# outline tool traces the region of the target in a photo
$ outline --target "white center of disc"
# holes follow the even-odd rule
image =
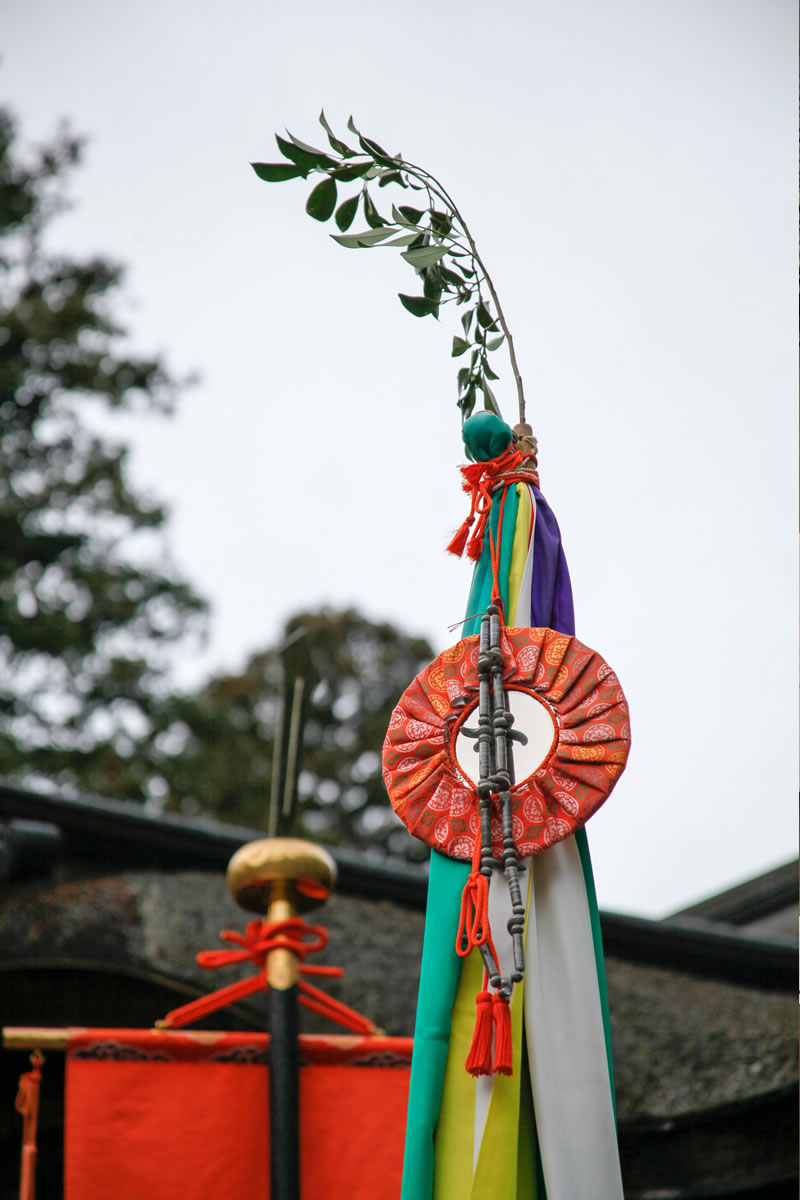
[[[513,742],[514,775],[516,784],[521,783],[536,771],[545,760],[551,747],[556,730],[556,725],[548,707],[526,692],[508,688],[506,692],[506,700],[514,719],[513,729],[522,733],[527,737],[527,743]],[[456,738],[455,749],[456,761],[461,772],[475,785],[479,782],[479,756],[477,752],[478,739],[464,735],[463,725]],[[477,729],[478,712],[476,707],[463,723],[470,729]]]

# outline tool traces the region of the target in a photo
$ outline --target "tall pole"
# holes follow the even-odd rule
[[[279,946],[267,954],[265,969],[269,992],[270,1070],[269,1096],[270,1146],[270,1200],[300,1200],[299,1016],[299,968],[297,958],[291,949]],[[239,906],[266,916],[267,923],[274,924],[287,920],[324,902],[297,889],[298,880],[312,880],[329,892],[335,883],[336,870],[334,861],[322,848],[303,840],[291,838],[269,838],[246,844],[230,860],[227,873],[228,885]]]

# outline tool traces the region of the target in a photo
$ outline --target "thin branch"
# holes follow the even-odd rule
[[[525,400],[522,379],[516,357],[512,335],[509,328],[493,281],[479,253],[471,232],[457,206],[439,181],[421,168],[409,163],[403,163],[406,171],[425,181],[430,180],[440,198],[447,203],[458,220],[467,239],[474,259],[480,266],[494,303],[499,321],[507,340],[509,353],[518,396],[519,414],[520,423],[525,423]]]

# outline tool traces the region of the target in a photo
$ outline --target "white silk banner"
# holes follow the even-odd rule
[[[530,876],[525,942],[526,970],[522,985],[524,1020],[539,1149],[548,1200],[624,1200],[590,916],[582,867],[575,838],[570,838],[527,860]],[[529,547],[517,596],[509,604],[509,626],[530,626],[534,538],[536,506],[532,489],[528,489],[532,513]],[[501,872],[494,871],[489,894],[489,917],[492,930],[504,930],[512,911],[508,887]],[[494,1077],[480,1077],[476,1084],[473,1164],[477,1164],[490,1106]],[[511,940],[502,936],[495,938],[503,974],[510,968]]]

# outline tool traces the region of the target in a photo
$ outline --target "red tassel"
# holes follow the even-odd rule
[[[465,549],[473,517],[469,516],[462,524],[447,547],[447,551],[461,558]]]
[[[472,560],[476,562],[480,559],[484,543],[483,528],[479,528],[475,533],[469,543],[467,551],[468,557]]]
[[[476,1001],[477,1013],[474,1033],[471,1047],[465,1063],[466,1070],[473,1076],[487,1075],[491,1073],[492,1035],[493,1030],[492,1015],[492,996],[487,990],[477,994]]]
[[[498,994],[493,994],[492,1003],[494,1026],[494,1072],[505,1075],[513,1074],[512,1059],[512,1043],[510,1013],[509,1003]]]

